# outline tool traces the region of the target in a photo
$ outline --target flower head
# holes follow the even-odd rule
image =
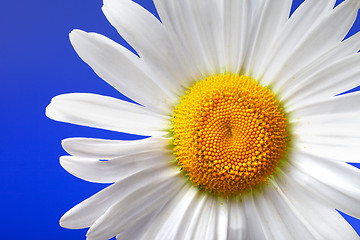
[[[71,138],[63,140],[63,147],[71,155],[60,158],[61,165],[72,174],[88,181],[113,184],[68,211],[59,222],[65,228],[89,228],[87,239],[107,239],[115,236],[119,239],[354,239],[358,236],[334,208],[359,218],[360,184],[359,171],[345,162],[360,162],[358,156],[360,129],[359,92],[336,96],[360,83],[360,33],[343,40],[356,18],[360,4],[360,0],[346,0],[335,8],[335,0],[307,0],[289,17],[292,0],[183,0],[154,0],[161,22],[135,2],[128,0],[104,0],[103,11],[110,22],[134,48],[140,57],[105,37],[98,34],[74,30],[70,35],[70,39],[79,56],[102,78],[116,89],[139,104],[94,94],[73,93],[55,97],[47,108],[46,115],[54,120],[150,137],[135,141]]]

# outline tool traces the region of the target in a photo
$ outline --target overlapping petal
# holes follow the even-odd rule
[[[176,102],[175,92],[172,91],[176,86],[176,82],[172,82],[175,86],[171,88],[155,77],[149,76],[148,72],[144,70],[144,62],[130,51],[109,39],[99,34],[93,33],[87,33],[79,30],[75,30],[70,33],[70,39],[74,48],[81,58],[104,80],[120,92],[136,102],[141,104],[154,111],[161,113],[169,113],[168,109]]]
[[[304,74],[297,79],[297,75],[292,78],[292,85],[283,90],[281,98],[287,106],[305,101],[316,101],[319,99],[327,99],[353,88],[359,85],[360,65],[360,54],[355,53],[330,64],[323,68],[318,68],[312,71],[312,74],[305,77]],[[359,49],[360,47],[360,34],[359,36]]]
[[[146,139],[128,141],[124,140],[110,140],[90,138],[70,138],[62,140],[62,148],[70,154],[79,157],[90,158],[105,159],[109,159],[131,154],[135,153],[139,153],[165,149],[169,147],[172,141],[169,138],[159,137],[144,138]]]
[[[258,4],[264,7],[259,9],[258,15],[254,14],[251,19],[253,24],[252,31],[252,36],[248,49],[246,60],[244,64],[246,75],[252,75],[258,80],[260,71],[264,62],[264,56],[271,50],[271,46],[278,36],[279,33],[283,28],[289,17],[291,8],[292,2],[291,0],[274,0],[270,1],[264,1],[264,4]]]
[[[360,6],[360,2],[356,0],[347,0],[332,10],[331,8],[335,1],[308,1],[311,2],[302,4],[289,20],[288,25],[289,33],[286,29],[281,34],[283,41],[277,41],[279,48],[274,48],[273,56],[269,58],[269,65],[263,75],[264,83],[273,83],[274,92],[280,90],[285,81],[289,79],[291,75],[304,68],[307,64],[330,50],[341,42],[348,32],[356,19],[357,13]],[[323,4],[322,9],[315,10],[317,8],[310,5],[315,5],[319,6]],[[308,17],[311,13],[314,14],[315,19]],[[298,22],[300,26],[290,26]],[[298,15],[304,14],[303,18]],[[275,50],[280,50],[279,52]]]
[[[145,170],[150,167],[154,167],[161,168],[168,167],[169,162],[172,160],[171,152],[165,153],[167,152],[161,149],[142,153],[134,153],[107,160],[69,156],[64,156],[60,158],[60,163],[63,168],[73,175],[86,181],[102,183],[113,183],[130,176],[140,171]]]
[[[169,169],[153,167],[151,167],[143,171],[136,173],[131,176],[120,181],[108,187],[82,202],[71,209],[61,218],[60,225],[67,228],[76,229],[89,227],[111,207],[134,192],[148,190],[164,181],[169,179],[174,174]]]
[[[160,209],[162,209],[167,202],[174,197],[179,189],[185,182],[176,174],[173,173],[160,181],[148,184],[143,189],[139,189],[129,194],[112,206],[100,217],[91,226],[87,234],[87,238],[90,240],[99,240],[112,238],[129,227],[130,227],[143,218],[155,214]],[[167,195],[166,199],[163,195]],[[156,179],[160,180],[160,178]]]
[[[360,211],[358,207],[360,199],[360,170],[348,164],[334,161],[329,161],[328,159],[321,156],[316,156],[303,152],[298,152],[291,155],[290,165],[286,171],[291,173],[291,179],[297,182],[304,187],[305,187],[318,198],[332,206],[332,207],[358,218],[360,217]]]
[[[54,120],[103,129],[128,133],[149,136],[154,136],[165,135],[170,122],[168,117],[154,113],[141,106],[121,100],[94,94],[76,93],[66,94],[54,97],[46,109],[46,115]]]
[[[315,239],[327,239],[331,240],[342,239],[356,239],[359,237],[351,227],[339,214],[332,206],[328,204],[316,195],[312,194],[307,187],[299,185],[297,181],[306,181],[306,176],[302,179],[294,179],[291,172],[285,173],[285,170],[282,177],[278,177],[273,183],[278,194],[273,196],[277,196],[279,200],[282,199],[288,203],[282,207],[283,209],[298,215],[293,218],[300,220],[307,225],[307,229],[312,231],[313,237]]]
[[[339,116],[340,114],[355,113],[359,113],[360,111],[357,107],[359,103],[360,99],[360,92],[353,92],[348,94],[337,96],[330,97],[326,99],[321,98],[314,100],[304,99],[303,101],[297,102],[292,105],[286,107],[287,111],[291,116],[292,119],[299,119],[310,117],[314,117],[324,115],[331,114]],[[326,118],[330,121],[334,119]]]
[[[182,94],[183,90],[182,86],[189,87],[191,79],[186,70],[179,60],[175,51],[172,47],[169,37],[164,27],[158,19],[139,5],[132,1],[104,0],[103,12],[110,22],[117,30],[121,36],[128,41],[131,46],[135,49],[143,60],[146,66],[142,66],[142,69],[153,79],[163,84],[168,89],[177,94]]]
[[[248,229],[247,222],[244,211],[244,207],[241,201],[234,200],[230,200],[227,207],[228,207],[228,222],[227,233],[228,239],[247,239],[247,233]]]
[[[159,214],[158,218],[154,219],[153,223],[153,227],[149,228],[144,234],[144,238],[149,239],[176,239],[176,233],[182,229],[183,229],[183,225],[181,225],[181,222],[189,208],[197,202],[199,197],[199,192],[190,185],[186,185],[180,190],[178,195],[165,206]]]

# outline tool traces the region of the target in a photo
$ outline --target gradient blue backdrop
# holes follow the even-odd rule
[[[52,98],[59,94],[74,92],[90,92],[122,98],[122,96],[99,78],[77,55],[70,44],[67,33],[76,28],[100,33],[128,47],[130,46],[120,37],[101,12],[102,0],[74,0],[52,1],[45,0],[31,1],[19,0],[21,1],[5,1],[1,4],[0,17],[0,63],[1,85],[0,104],[1,110],[0,125],[2,129],[0,135],[1,186],[0,197],[1,214],[0,219],[0,239],[85,239],[86,230],[70,230],[60,228],[58,221],[63,213],[84,199],[102,189],[107,185],[90,183],[77,179],[61,168],[58,157],[65,154],[61,147],[60,142],[63,138],[83,136],[116,139],[132,139],[130,135],[77,126],[53,121],[45,117],[45,108]],[[136,0],[142,5],[157,16],[156,11],[151,0]],[[346,217],[358,233],[360,233],[360,220]],[[351,35],[360,29],[360,20],[358,19],[350,34]],[[303,1],[294,1],[294,9]]]

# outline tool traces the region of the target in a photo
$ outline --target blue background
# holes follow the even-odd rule
[[[68,209],[102,189],[107,185],[86,182],[74,177],[61,168],[58,157],[65,154],[60,145],[61,139],[81,136],[116,139],[132,139],[130,135],[94,129],[52,121],[45,116],[45,108],[53,96],[73,92],[89,92],[122,98],[121,94],[117,92],[104,82],[77,56],[68,39],[68,34],[72,29],[77,28],[100,33],[128,47],[130,46],[120,37],[101,12],[102,0],[74,0],[52,1],[45,0],[29,1],[21,0],[19,1],[5,1],[1,4],[0,17],[0,64],[1,84],[0,105],[1,109],[0,124],[1,128],[0,139],[1,182],[0,201],[1,210],[0,225],[0,239],[84,239],[86,230],[70,230],[61,228],[57,222]],[[137,0],[140,4],[156,15],[156,11],[151,0]],[[356,231],[360,234],[360,221],[347,217]],[[348,36],[360,30],[359,18]],[[294,1],[294,9],[303,1]]]

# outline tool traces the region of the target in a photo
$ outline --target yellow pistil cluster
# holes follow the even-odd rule
[[[287,122],[284,112],[274,94],[266,87],[259,85],[257,81],[245,76],[226,74],[221,74],[208,77],[194,84],[180,100],[179,104],[175,107],[172,122],[174,152],[179,166],[192,183],[209,192],[225,196],[232,196],[240,194],[258,184],[265,182],[274,172],[279,162],[285,154],[288,141]]]

